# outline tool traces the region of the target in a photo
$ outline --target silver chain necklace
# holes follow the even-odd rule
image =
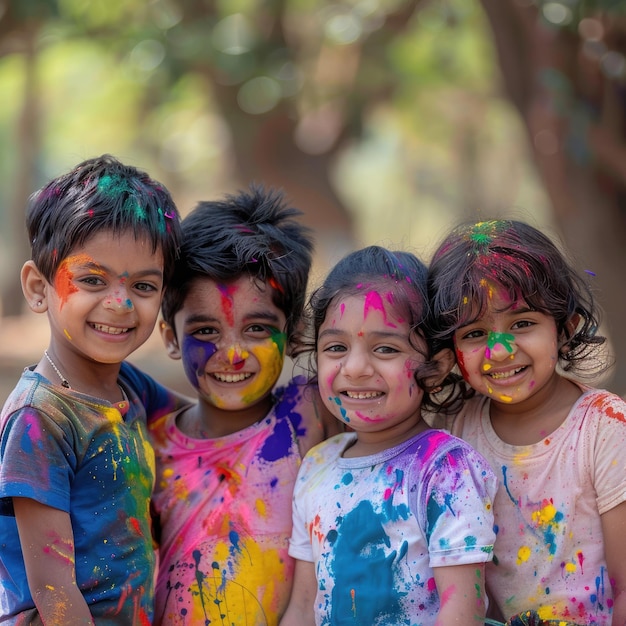
[[[53,369],[61,380],[61,384],[64,388],[71,389],[71,387],[67,379],[63,375],[59,369],[51,358],[46,350],[44,350],[44,355],[50,364]]]

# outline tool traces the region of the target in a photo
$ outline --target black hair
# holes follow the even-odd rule
[[[312,260],[313,242],[308,228],[298,221],[301,211],[286,205],[282,192],[253,184],[246,190],[217,201],[201,201],[182,221],[183,238],[180,257],[176,264],[174,277],[164,296],[162,311],[165,321],[174,329],[174,316],[182,307],[195,279],[204,278],[227,282],[246,275],[257,281],[260,287],[272,289],[272,300],[279,309],[285,313],[287,320],[286,332],[289,339],[293,338],[304,308],[308,278]]]
[[[523,300],[531,308],[554,318],[561,343],[558,360],[562,370],[580,374],[588,369],[582,365],[606,339],[597,334],[600,314],[589,285],[551,239],[537,229],[524,222],[512,220],[491,220],[477,223],[462,224],[452,230],[435,252],[430,265],[428,286],[431,311],[428,323],[429,333],[436,346],[453,348],[453,335],[457,329],[471,323],[483,315],[488,305],[490,287],[495,285],[505,290],[512,301]],[[595,369],[598,362],[593,359]]]
[[[117,235],[131,230],[137,238],[147,235],[152,245],[152,251],[162,250],[164,262],[164,279],[166,286],[173,270],[174,262],[178,255],[181,235],[179,214],[168,190],[160,183],[152,179],[144,172],[134,167],[125,165],[109,154],[80,162],[72,170],[53,179],[30,197],[26,213],[26,223],[33,261],[46,280],[51,283],[60,264],[75,248],[83,245],[92,235],[108,230]]]
[[[365,289],[376,288],[391,292],[394,306],[398,307],[407,321],[410,329],[409,342],[417,335],[426,341],[428,354],[424,354],[423,346],[411,343],[427,360],[416,369],[414,376],[418,385],[426,392],[430,391],[425,381],[438,373],[436,364],[431,359],[432,353],[429,348],[429,343],[423,331],[424,323],[428,316],[427,279],[428,268],[414,254],[403,251],[392,251],[380,246],[369,246],[348,254],[333,267],[319,288],[314,291],[309,300],[308,312],[309,320],[309,340],[300,347],[298,354],[310,353],[312,369],[317,351],[317,340],[320,327],[325,320],[328,309],[337,297],[363,294]],[[429,394],[424,393],[423,405],[428,405],[430,401]]]

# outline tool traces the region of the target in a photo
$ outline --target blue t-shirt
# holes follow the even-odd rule
[[[167,390],[129,364],[123,363],[118,380],[129,401],[118,405],[54,385],[37,373],[26,369],[5,404],[0,419],[0,623],[30,624],[37,613],[28,585],[12,503],[12,497],[25,497],[69,513],[74,534],[77,583],[98,625],[149,624],[152,618],[154,563],[149,508],[155,473],[154,454],[147,435],[146,414],[157,415],[173,410],[177,400]]]

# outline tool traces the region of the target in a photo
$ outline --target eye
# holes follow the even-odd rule
[[[461,334],[460,339],[465,340],[477,339],[485,337],[486,335],[485,331],[478,329],[474,329]]]
[[[98,275],[91,274],[78,280],[79,282],[85,285],[97,287],[95,286],[101,286],[106,284],[104,280]]]
[[[346,352],[346,347],[340,344],[330,344],[322,349],[323,352],[334,354]]]
[[[145,294],[151,294],[160,291],[160,287],[158,287],[153,284],[145,282],[141,282],[134,285],[134,288],[138,291]]]
[[[534,322],[524,319],[526,320],[520,320],[515,322],[512,326],[512,330],[519,329],[523,329],[528,328],[534,326]]]
[[[375,348],[374,352],[382,354],[395,354],[401,351],[396,348],[392,347],[393,346],[383,345],[385,346],[380,346]]]
[[[208,337],[214,338],[213,337],[219,334],[218,330],[213,327],[203,327],[194,330],[186,334],[188,334],[193,336]]]
[[[279,332],[277,328],[270,326],[262,324],[250,324],[246,329],[246,333],[256,338],[266,338],[270,336]]]

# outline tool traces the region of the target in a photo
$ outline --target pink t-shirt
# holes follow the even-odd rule
[[[315,389],[295,379],[287,387],[276,392],[273,408],[263,420],[239,432],[218,439],[193,439],[184,434],[176,427],[176,414],[170,414],[150,425],[156,456],[157,474],[153,505],[161,527],[160,564],[156,590],[155,624],[226,624],[277,625],[289,599],[294,563],[287,551],[292,524],[291,507],[293,487],[302,458],[308,449],[323,439],[322,428],[315,414],[311,396]]]
[[[560,619],[581,624],[610,626],[613,598],[604,555],[601,515],[626,500],[626,403],[617,396],[605,391],[584,389],[585,393],[580,397],[561,426],[537,444],[521,446],[510,445],[502,441],[493,430],[489,415],[490,400],[482,395],[469,400],[453,424],[452,432],[466,440],[490,462],[500,481],[494,504],[496,535],[493,561],[486,567],[486,582],[505,617],[534,608],[543,619]]]

